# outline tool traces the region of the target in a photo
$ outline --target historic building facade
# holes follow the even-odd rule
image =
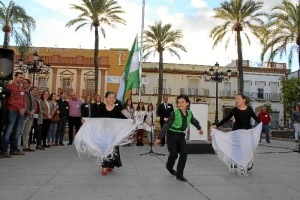
[[[63,90],[67,91],[67,93],[74,91],[78,97],[84,98],[86,95],[90,95],[94,96],[95,81],[93,49],[79,49],[57,48],[42,48],[31,48],[28,55],[25,59],[23,69],[26,68],[26,63],[30,62],[33,63],[33,55],[36,51],[39,55],[39,59],[43,59],[45,66],[48,62],[51,66],[50,70],[48,74],[35,74],[35,84],[39,89],[41,91],[47,89],[51,92],[59,94]],[[108,50],[99,50],[99,69],[98,94],[104,97],[104,93],[109,90],[116,91],[118,90],[120,79],[122,77],[129,52],[127,49],[110,49]],[[18,60],[20,57],[15,49],[16,55],[14,71],[22,71],[19,66]],[[25,73],[25,76],[31,80],[33,80],[33,74]]]

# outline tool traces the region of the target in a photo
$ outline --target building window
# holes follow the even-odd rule
[[[262,88],[258,88],[258,93],[257,97],[260,99],[264,99],[264,89]]]
[[[95,81],[92,79],[88,79],[86,82],[86,95],[94,96],[95,86]]]
[[[47,86],[47,81],[46,77],[39,77],[38,80],[38,89],[39,91],[43,91],[47,89],[46,84]]]
[[[64,78],[63,81],[63,89],[66,90],[70,90],[71,88],[71,79],[69,78]]]

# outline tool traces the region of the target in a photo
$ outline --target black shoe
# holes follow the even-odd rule
[[[272,143],[269,141],[267,141],[267,143]]]
[[[171,174],[175,176],[176,176],[177,173],[176,172],[174,169],[168,169],[167,167],[167,169],[170,173]]]
[[[61,143],[60,141],[59,146],[65,146],[65,145],[62,141]]]
[[[73,144],[69,142],[67,145],[71,145]]]
[[[165,145],[163,144],[159,145],[162,147]]]
[[[187,182],[187,179],[183,176],[178,177],[177,175],[176,179],[182,181],[183,182]]]
[[[252,165],[246,170],[251,171],[253,167],[253,162]]]

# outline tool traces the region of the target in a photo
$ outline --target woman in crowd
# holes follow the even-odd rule
[[[127,116],[127,119],[133,119],[134,117],[134,110],[133,106],[132,101],[131,99],[127,99],[125,103],[124,104],[123,108],[122,113],[126,118]]]
[[[92,117],[99,117],[99,112],[100,114],[101,107],[105,106],[105,104],[103,103],[100,95],[96,95],[95,98],[94,103],[93,103],[91,108],[92,112],[91,110]]]
[[[82,117],[89,117],[89,119],[92,115],[92,107],[91,109],[92,105],[91,96],[89,95],[88,94],[85,98],[85,100],[81,107],[81,111]]]
[[[99,109],[96,115],[102,118],[113,118],[126,119],[126,117],[122,114],[120,109],[115,105],[116,98],[116,94],[114,92],[110,91],[106,92],[105,95],[106,104],[104,104],[104,106],[99,107]],[[101,173],[103,176],[110,172],[115,168],[113,167],[120,167],[122,166],[122,162],[121,161],[119,147],[117,147],[115,148],[115,152],[112,157],[112,158],[103,161],[102,166],[102,171]]]
[[[137,131],[136,138],[137,142],[136,146],[143,146],[143,140],[144,124],[146,117],[147,112],[146,111],[143,102],[139,102],[137,106],[136,111],[134,113],[134,119],[137,124]]]
[[[154,129],[156,116],[156,112],[154,110],[153,105],[154,104],[150,103],[147,108],[146,118],[145,123],[146,121],[145,126],[145,130],[147,130],[148,134],[148,140],[150,146],[154,141]]]
[[[38,88],[34,86],[31,88],[31,92],[32,94],[35,98],[36,104],[36,108],[35,112],[33,116],[33,122],[34,136],[36,139],[36,150],[46,150],[42,147],[41,138],[41,132],[43,120],[43,114],[41,108],[41,101],[40,97],[37,96],[38,92]]]
[[[44,148],[48,148],[51,147],[47,145],[46,141],[47,137],[47,133],[48,133],[51,122],[53,111],[54,107],[53,109],[52,103],[48,100],[49,96],[49,91],[46,90],[42,92],[41,99],[41,109],[43,116],[42,132],[41,131],[43,146]]]
[[[47,136],[48,146],[58,146],[54,144],[56,139],[55,137],[56,135],[57,123],[59,120],[59,109],[57,101],[56,103],[57,97],[58,96],[54,93],[53,93],[49,96],[49,100],[51,103],[50,108],[51,106],[51,113],[50,113],[52,117],[49,127],[48,133]]]

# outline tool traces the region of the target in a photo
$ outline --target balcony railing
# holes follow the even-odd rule
[[[258,100],[268,100],[268,93],[255,93],[255,99]]]
[[[180,94],[192,96],[204,96],[208,97],[209,95],[209,89],[199,88],[200,89],[196,88],[180,88]]]
[[[227,98],[231,98],[235,97],[236,93],[236,91],[225,90],[221,90],[220,92],[220,94],[221,92],[220,97]]]
[[[162,90],[163,95],[170,95],[171,93],[171,88],[163,88],[163,92]],[[154,89],[154,94],[158,94],[158,87],[157,87],[152,88]]]
[[[272,101],[281,101],[281,95],[278,93],[269,93],[269,100]]]

